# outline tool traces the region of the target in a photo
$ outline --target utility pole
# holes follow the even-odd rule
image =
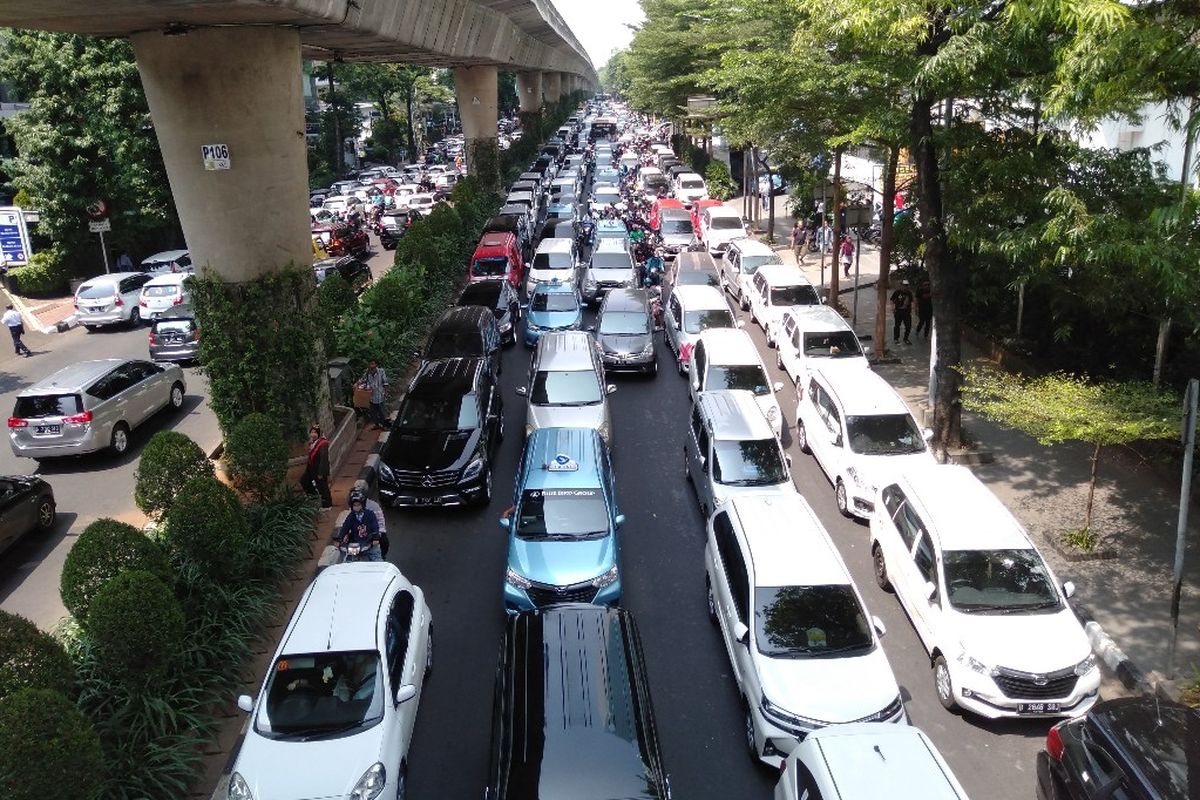
[[[343,151],[344,146],[340,132],[340,118],[336,98],[334,61],[326,61],[329,89],[329,100],[333,115],[334,143],[333,161],[332,165],[335,177],[340,178],[343,173],[344,160]]]
[[[1180,609],[1182,580],[1191,489],[1191,482],[1195,445],[1195,436],[1198,401],[1200,397],[1200,381],[1194,378],[1188,382],[1184,400],[1183,426],[1181,438],[1184,445],[1184,452],[1180,499],[1178,516],[1176,548],[1173,569],[1172,593],[1170,610],[1171,632],[1168,647],[1166,670],[1167,679],[1175,678],[1175,659]]]

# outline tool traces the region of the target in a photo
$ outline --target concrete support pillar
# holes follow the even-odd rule
[[[497,144],[498,100],[498,72],[495,66],[456,67],[454,74],[459,115],[462,123],[468,172],[478,178],[486,190],[499,191],[499,152]]]
[[[313,259],[306,202],[308,183],[299,33],[296,28],[250,27],[246,28],[198,28],[177,36],[165,36],[158,31],[133,34],[131,40],[181,223],[194,264],[212,269],[228,282],[243,282],[293,263],[307,267]],[[227,169],[208,169],[202,153],[204,145],[228,146]]]
[[[557,103],[562,93],[561,78],[561,73],[554,71],[542,72],[542,79],[543,93],[546,103]]]
[[[521,122],[522,130],[531,135],[536,135],[540,130],[540,124],[542,116],[542,94],[543,90],[542,75],[541,71],[522,71],[517,73],[517,84],[519,99],[519,117]]]

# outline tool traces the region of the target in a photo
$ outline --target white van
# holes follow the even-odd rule
[[[782,413],[774,394],[784,388],[781,381],[770,382],[758,351],[748,333],[736,328],[716,328],[701,333],[694,346],[689,364],[689,386],[693,405],[701,392],[719,390],[745,390],[752,393],[777,438],[782,434]]]
[[[142,287],[138,302],[141,319],[152,320],[162,316],[177,316],[181,309],[190,309],[192,299],[188,279],[192,276],[187,273],[169,273],[154,277]]]
[[[834,309],[825,305],[800,305],[784,309],[775,337],[777,366],[785,371],[797,386],[808,380],[811,370],[832,360],[842,364],[855,364],[864,369],[870,368],[866,356],[869,350],[861,344],[848,322]]]

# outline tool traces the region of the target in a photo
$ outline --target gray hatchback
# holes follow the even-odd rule
[[[187,316],[159,317],[152,324],[148,339],[148,349],[150,360],[157,362],[195,362],[199,356],[199,329],[194,318]]]
[[[108,448],[117,456],[128,450],[130,432],[164,407],[182,408],[186,386],[183,371],[175,364],[156,364],[143,360],[103,359],[81,362],[62,369],[23,391],[17,396],[13,413],[8,422],[12,450],[16,456],[39,459],[84,454]]]

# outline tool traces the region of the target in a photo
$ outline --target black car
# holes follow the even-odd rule
[[[455,358],[422,363],[404,398],[376,466],[381,502],[394,506],[434,506],[485,505],[490,501],[492,486],[491,461],[504,432],[502,398],[486,360],[477,358]]]
[[[501,212],[490,218],[486,222],[482,233],[495,232],[506,232],[514,234],[518,246],[521,250],[523,263],[527,263],[532,259],[533,251],[532,232],[529,227],[529,214],[523,209],[509,213]]]
[[[1200,796],[1200,722],[1200,711],[1171,701],[1145,697],[1129,697],[1098,703],[1083,717],[1059,723],[1048,733],[1045,750],[1037,755],[1037,795],[1040,800],[1187,800]]]
[[[431,361],[455,358],[480,358],[487,362],[490,371],[495,375],[499,375],[501,339],[497,322],[491,310],[475,306],[448,308],[432,328],[421,356],[423,361]]]
[[[456,305],[462,307],[480,306],[489,309],[494,314],[501,338],[504,343],[511,344],[515,342],[515,333],[520,317],[520,299],[515,288],[505,279],[476,281],[467,285],[458,299]]]
[[[385,250],[395,249],[399,240],[413,223],[422,216],[420,212],[414,209],[406,210],[389,210],[384,212],[380,218],[379,231],[379,237],[381,245]]]
[[[608,291],[601,306],[595,328],[596,341],[601,350],[602,358],[606,371],[634,371],[653,376],[658,372],[653,336],[654,325],[646,289],[616,288]]]
[[[50,485],[37,476],[0,476],[0,553],[7,550],[26,534],[31,532],[46,533],[53,528],[56,518],[56,507],[53,491]]]
[[[670,800],[671,792],[659,745],[640,637],[630,611],[573,602],[516,614],[508,620],[502,644],[494,697],[490,769],[484,800],[532,800],[573,797]]]
[[[372,276],[369,266],[360,260],[352,256],[324,259],[314,262],[313,267],[317,284],[322,284],[328,275],[336,272],[347,282],[356,294],[366,289],[372,283]]]
[[[150,360],[157,362],[165,361],[174,362],[193,362],[198,359],[200,333],[196,321],[191,316],[176,316],[172,317],[158,317],[152,323],[148,338],[148,349]]]
[[[551,238],[558,238],[575,239],[579,233],[575,222],[570,220],[550,218],[542,226],[538,241]]]

